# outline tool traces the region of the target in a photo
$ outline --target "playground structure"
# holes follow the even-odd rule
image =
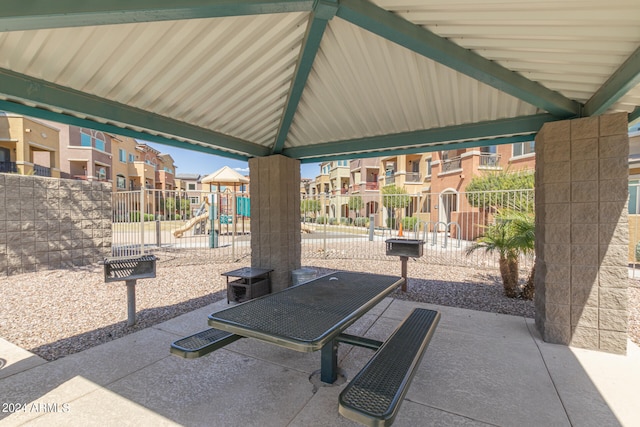
[[[206,233],[206,227],[209,216],[208,208],[209,206],[209,200],[205,198],[205,200],[195,214],[194,217],[189,220],[181,227],[177,229],[173,232],[174,237],[179,238],[183,236],[183,234],[193,228],[193,235],[201,235]]]

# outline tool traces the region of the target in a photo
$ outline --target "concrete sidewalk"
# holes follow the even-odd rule
[[[249,339],[242,339],[201,359],[185,360],[169,354],[169,344],[178,338],[207,328],[207,315],[228,306],[222,301],[100,346],[48,363],[0,339],[0,357],[8,362],[0,371],[0,425],[59,426],[79,425],[292,426],[350,426],[355,424],[338,415],[338,396],[344,385],[345,378],[338,379],[339,385],[323,386],[313,374],[320,366],[320,353],[299,353]],[[495,425],[502,426],[640,426],[640,349],[630,342],[627,357],[543,343],[535,330],[533,319],[395,300],[388,298],[352,326],[349,332],[384,340],[414,306],[441,310],[442,319],[393,426]],[[347,378],[352,378],[371,356],[372,351],[341,344],[340,349],[340,366]],[[15,404],[27,404],[15,413]]]

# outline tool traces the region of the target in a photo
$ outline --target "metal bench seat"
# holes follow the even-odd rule
[[[171,344],[170,352],[175,355],[189,359],[198,358],[223,347],[243,337],[242,336],[211,328],[180,339]]]
[[[369,426],[388,426],[392,424],[396,416],[401,403],[408,390],[411,381],[416,372],[425,350],[429,343],[440,318],[440,313],[436,311],[418,308],[413,310],[410,314],[377,351],[366,365],[351,381],[341,393],[339,399],[339,412],[347,418]]]

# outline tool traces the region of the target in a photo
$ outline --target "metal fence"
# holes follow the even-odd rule
[[[628,259],[632,278],[636,279],[640,279],[640,181],[634,181],[629,182],[629,197],[628,210],[629,214],[628,218],[629,240],[629,244]]]
[[[498,264],[497,255],[476,251],[468,256],[467,249],[494,221],[497,207],[516,207],[522,209],[533,209],[533,190],[468,193],[433,193],[384,195],[376,191],[357,195],[335,194],[323,194],[301,199],[302,245],[302,259],[327,258],[370,259],[385,259],[385,240],[394,237],[424,240],[424,255],[417,262],[495,268]],[[236,261],[250,256],[250,194],[224,191],[216,193],[189,191],[146,190],[119,192],[113,194],[113,240],[112,251],[114,255],[138,254],[143,247],[145,252],[169,252],[182,255],[191,262],[215,260]],[[521,266],[524,270],[532,265],[532,255],[522,258]]]
[[[135,191],[126,191],[114,193],[112,202],[113,210],[112,249],[113,255],[126,255],[144,252],[181,252],[194,260],[216,258],[223,260],[237,260],[250,255],[250,238],[249,193],[218,192],[174,191],[143,189]]]

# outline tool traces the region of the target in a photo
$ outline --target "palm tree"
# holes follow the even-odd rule
[[[534,249],[535,234],[535,226],[532,213],[515,211],[510,209],[498,211],[495,224],[487,227],[487,232],[476,240],[466,251],[467,255],[479,249],[483,249],[489,253],[497,252],[499,256],[499,263],[505,296],[512,298],[518,297],[519,263],[520,254],[530,253]],[[523,291],[523,297],[529,296],[533,297],[533,278],[531,274],[531,287],[526,289],[527,295]]]

